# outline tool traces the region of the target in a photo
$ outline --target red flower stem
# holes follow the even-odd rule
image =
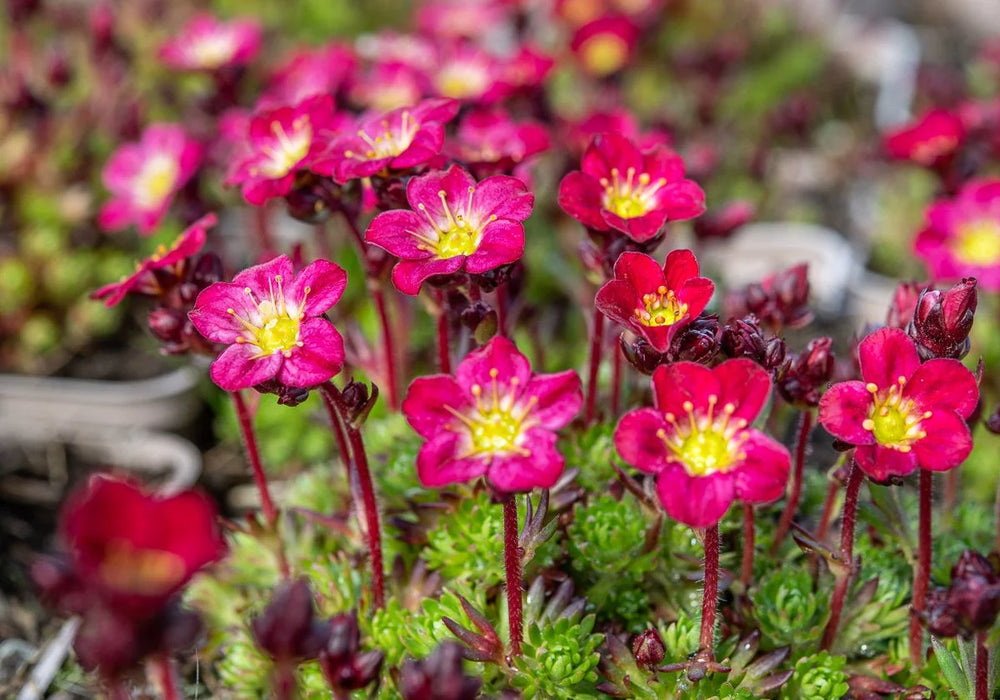
[[[603,342],[603,323],[604,317],[600,310],[595,306],[594,310],[591,339],[587,388],[584,419],[587,424],[592,424],[595,414],[598,374],[601,361]]]
[[[795,447],[795,460],[793,469],[791,490],[780,518],[774,538],[769,551],[770,555],[774,556],[787,535],[800,501],[802,490],[805,456],[813,424],[813,413],[810,408],[801,412]]]
[[[923,664],[923,631],[919,614],[924,611],[930,573],[932,548],[931,536],[932,526],[932,494],[933,474],[929,470],[919,469],[918,559],[914,578],[909,637],[910,660],[913,668],[920,668]]]
[[[700,632],[699,655],[706,655],[708,661],[714,661],[714,638],[715,624],[718,601],[719,567],[719,536],[718,523],[705,530],[704,545],[705,558],[704,569],[704,585]]]
[[[820,651],[830,650],[837,633],[844,604],[853,572],[853,549],[859,492],[865,475],[852,459],[849,473],[843,510],[841,531],[840,560],[847,570],[838,577],[831,601],[831,613],[821,641]]]
[[[442,374],[451,374],[449,330],[449,321],[444,294],[439,292],[438,297],[440,311],[436,320],[437,353],[439,369]]]
[[[371,283],[369,287],[372,299],[376,309],[379,319],[382,337],[384,354],[388,405],[391,410],[398,410],[399,404],[396,370],[396,355],[393,335],[384,293],[379,281],[370,278]]]
[[[743,506],[743,546],[741,572],[740,581],[743,587],[744,595],[752,582],[755,550],[755,523],[753,505],[744,503]]]
[[[497,287],[495,291],[495,301],[497,316],[497,334],[501,337],[507,337],[507,282],[502,282]]]
[[[623,352],[616,342],[612,351],[613,356],[612,375],[612,393],[610,406],[612,419],[617,418],[620,408],[623,361]]]
[[[157,673],[160,686],[162,690],[162,700],[182,700],[183,696],[180,691],[175,665],[169,657],[161,656],[152,661],[153,670]]]
[[[836,498],[840,488],[840,485],[837,480],[831,479],[829,483],[820,520],[816,529],[815,538],[821,542],[826,538],[836,502]]]
[[[274,698],[277,700],[293,700],[296,696],[296,692],[297,684],[295,674],[295,665],[287,661],[283,661],[275,664],[272,681],[272,688],[274,692]]]
[[[979,631],[976,636],[975,677],[975,700],[989,700],[990,696],[989,679],[989,650],[986,645],[988,631]]]
[[[504,541],[504,559],[506,575],[506,589],[510,638],[510,652],[512,656],[520,656],[523,633],[521,584],[521,554],[519,543],[516,502],[514,495],[510,494],[503,499]]]
[[[269,492],[266,474],[263,467],[256,438],[253,429],[251,416],[241,391],[229,392],[235,407],[245,450],[248,457],[261,502],[263,515],[268,526],[273,527],[277,519],[277,513]]]
[[[339,422],[345,427],[352,458],[349,462],[354,467],[365,515],[366,526],[364,527],[373,571],[373,602],[376,610],[385,606],[385,579],[378,508],[364,444],[360,430],[352,422],[347,414],[340,392],[331,382],[320,385],[332,423]]]

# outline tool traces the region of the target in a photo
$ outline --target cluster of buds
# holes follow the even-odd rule
[[[722,328],[716,314],[706,314],[696,318],[680,330],[671,340],[669,349],[665,352],[660,352],[646,339],[623,332],[619,337],[619,343],[625,358],[637,371],[650,376],[658,366],[677,361],[688,361],[710,366],[719,353],[722,334]]]
[[[788,360],[777,374],[776,379],[777,389],[785,400],[794,405],[805,408],[814,408],[819,405],[821,395],[834,374],[835,360],[832,350],[832,340],[828,337],[820,337],[810,341],[804,351]]]
[[[472,700],[478,697],[482,683],[481,679],[465,675],[462,666],[464,656],[462,647],[456,642],[447,641],[443,643],[427,658],[419,661],[409,659],[402,665],[399,686],[403,700]]]
[[[782,368],[786,361],[787,348],[783,339],[765,334],[757,317],[751,314],[743,318],[734,320],[724,326],[721,333],[721,349],[729,358],[747,358],[773,373]]]
[[[922,616],[930,632],[939,637],[951,637],[960,636],[970,638],[977,632],[992,628],[1000,611],[1000,564],[995,553],[988,558],[972,550],[965,550],[951,571],[951,582],[948,587],[935,589],[928,593],[925,611]]]
[[[808,265],[803,263],[768,276],[759,282],[752,283],[743,289],[729,293],[725,300],[727,317],[741,317],[752,313],[762,324],[777,331],[786,328],[798,328],[806,325],[811,321],[813,316],[808,304],[810,289],[808,278]]]
[[[970,350],[970,335],[978,300],[976,278],[966,278],[946,291],[925,289],[919,293],[912,316],[906,328],[907,332],[915,342],[922,359],[943,358],[963,359]]]

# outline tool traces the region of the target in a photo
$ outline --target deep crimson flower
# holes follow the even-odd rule
[[[926,213],[926,226],[917,236],[914,243],[914,251],[927,265],[933,278],[938,281],[956,281],[964,277],[975,277],[984,290],[1000,292],[1000,179],[984,179],[967,182],[954,198],[937,201],[929,206]]]
[[[894,476],[906,476],[918,467],[937,471],[955,468],[967,457],[972,447],[971,434],[965,420],[975,408],[979,395],[977,383],[971,372],[955,359],[933,359],[921,364],[915,344],[903,330],[884,327],[870,334],[859,344],[858,352],[862,381],[841,382],[830,388],[820,400],[819,422],[837,439],[856,446],[855,460],[864,471],[877,481],[885,481]]]
[[[356,61],[351,48],[334,43],[307,50],[295,51],[271,77],[267,87],[257,104],[259,109],[270,109],[286,106],[295,106],[309,98],[325,95],[333,95],[343,85],[354,68]]]
[[[628,18],[614,15],[607,15],[586,24],[578,29],[574,35],[570,46],[585,71],[593,75],[604,76],[617,72],[626,66],[630,60],[639,37],[639,29]]]
[[[965,138],[965,129],[959,116],[947,110],[936,109],[928,112],[920,117],[914,122],[892,130],[884,136],[883,142],[886,152],[892,157],[899,160],[908,160],[929,168],[945,167],[952,159]]]
[[[589,228],[602,231],[618,230],[638,242],[644,242],[659,234],[666,221],[687,219],[700,215],[705,209],[703,192],[697,184],[684,178],[684,165],[681,158],[666,147],[656,147],[642,152],[628,138],[612,133],[606,133],[595,137],[582,158],[581,170],[569,173],[560,184],[558,200],[563,210]]]
[[[541,123],[533,121],[514,122],[504,110],[482,110],[471,113],[462,120],[454,139],[446,144],[445,153],[470,167],[491,165],[501,170],[509,170],[529,157],[547,150],[550,144],[548,131]]]
[[[341,298],[347,282],[346,273],[338,265],[318,259],[296,274],[288,257],[283,255],[266,263],[249,268],[236,275],[231,283],[219,282],[201,291],[189,316],[198,331],[210,341],[229,345],[211,365],[211,377],[216,384],[227,391],[234,391],[274,379],[288,387],[311,387],[326,381],[340,372],[344,358],[343,340],[336,328],[322,315]]]
[[[400,259],[392,271],[393,284],[403,293],[416,295],[423,281],[432,276],[453,274],[463,269],[470,274],[480,274],[520,259],[524,248],[524,230],[522,222],[530,215],[534,199],[520,179],[499,174],[477,183],[468,172],[456,165],[445,172],[437,171],[410,180],[407,186],[407,199],[412,209],[384,211],[372,221],[366,233],[366,241],[382,248]]]
[[[254,21],[245,19],[223,22],[209,14],[200,14],[187,23],[176,36],[162,46],[159,53],[161,60],[169,67],[180,70],[205,70],[209,71],[231,66],[241,66],[250,62],[259,51],[262,33],[259,24]]]
[[[652,377],[655,408],[643,408],[625,414],[613,435],[617,451],[626,462],[642,471],[657,475],[657,492],[665,511],[673,518],[692,527],[705,528],[717,524],[735,499],[754,504],[775,500],[783,494],[790,467],[790,455],[784,446],[750,426],[764,407],[771,390],[771,381],[767,372],[749,360],[732,358],[712,369],[690,362],[679,362],[658,367]]]
[[[470,353],[458,366],[454,376],[444,375],[417,378],[411,385],[402,406],[403,413],[414,430],[426,440],[417,457],[418,474],[424,486],[437,487],[485,476],[492,487],[501,492],[518,492],[551,487],[563,472],[564,460],[556,448],[556,431],[566,425],[578,412],[582,403],[581,383],[575,371],[539,375],[532,372],[529,362],[509,339],[497,336],[483,347]]]
[[[401,170],[423,164],[440,153],[444,140],[444,125],[456,115],[459,105],[456,101],[448,99],[429,99],[413,107],[405,107],[363,118],[354,132],[334,140],[326,153],[313,164],[312,169],[319,174],[333,177],[337,182],[344,183],[352,179],[372,176],[385,169]]]
[[[601,287],[596,296],[596,305],[604,315],[647,340],[659,353],[670,349],[671,341],[677,332],[700,314],[708,303],[714,291],[712,280],[699,276],[699,267],[695,256],[688,250],[674,250],[669,253],[662,268],[652,257],[638,252],[625,252],[615,261],[614,278]]]
[[[230,185],[241,185],[243,194],[249,203],[260,206],[270,198],[285,196],[291,191],[297,171],[309,168],[325,150],[333,133],[347,127],[352,120],[348,115],[335,112],[331,96],[321,96],[308,99],[294,107],[282,107],[257,113],[250,120],[247,137],[247,148],[242,159],[238,161],[225,182]]]
[[[158,296],[165,291],[164,278],[175,281],[181,279],[191,260],[204,246],[207,236],[206,230],[216,224],[218,218],[213,214],[208,214],[189,226],[174,242],[169,249],[161,245],[154,254],[137,263],[135,272],[123,278],[118,282],[103,286],[92,293],[91,298],[105,301],[106,306],[110,307],[119,303],[127,294],[132,293],[147,296]]]
[[[143,131],[140,141],[123,144],[112,154],[102,172],[102,181],[113,197],[101,208],[97,221],[102,229],[110,231],[121,230],[134,223],[141,234],[146,234],[153,230],[164,217],[173,197],[194,175],[202,156],[202,148],[199,143],[189,138],[181,126],[174,124],[152,124]]]

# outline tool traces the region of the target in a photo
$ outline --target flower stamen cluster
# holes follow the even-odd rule
[[[688,305],[679,301],[674,292],[661,284],[654,293],[649,293],[642,296],[643,309],[635,309],[635,315],[638,322],[645,326],[650,327],[670,326],[685,318],[688,312]]]
[[[415,231],[408,231],[419,240],[418,249],[431,252],[441,260],[461,255],[466,256],[473,254],[477,249],[481,240],[484,222],[473,222],[466,213],[474,211],[472,202],[475,187],[471,185],[468,189],[468,199],[463,210],[457,207],[453,211],[447,200],[447,192],[439,189],[438,194],[445,217],[445,225],[432,217],[423,203],[418,204],[417,208],[428,220],[435,234],[423,235]],[[486,223],[497,220],[497,216],[491,213]]]
[[[490,397],[488,402],[482,401],[483,387],[477,383],[471,386],[470,391],[475,401],[474,410],[464,414],[449,406],[444,407],[468,428],[472,444],[470,449],[459,458],[488,454],[510,452],[526,457],[531,455],[531,450],[521,445],[524,433],[536,422],[531,419],[532,410],[537,403],[537,397],[532,396],[525,402],[517,403],[520,384],[518,377],[511,377],[507,394],[501,394],[497,379],[500,370],[492,367],[489,372],[491,379]],[[445,427],[454,430],[458,427],[450,424]]]
[[[883,391],[874,383],[868,382],[864,388],[873,395],[873,402],[866,419],[862,423],[863,428],[871,432],[878,443],[904,453],[910,452],[914,442],[927,436],[926,430],[921,429],[921,421],[932,417],[933,413],[929,410],[920,412],[912,399],[903,398],[903,388],[907,382],[907,377],[899,376],[896,384]]]
[[[302,318],[301,306],[287,304],[282,285],[283,279],[281,275],[277,275],[269,283],[267,299],[258,300],[250,287],[243,288],[256,309],[256,314],[250,309],[247,317],[243,317],[232,308],[227,308],[226,312],[234,317],[246,330],[248,334],[236,338],[236,343],[250,343],[260,351],[253,359],[258,359],[279,351],[285,358],[290,357],[292,349],[303,345],[299,338],[300,323]],[[311,287],[307,286],[303,289],[303,303],[311,291]],[[273,290],[276,283],[277,293]]]
[[[601,177],[599,183],[604,189],[603,202],[604,208],[615,213],[623,219],[629,219],[644,216],[657,206],[655,196],[658,190],[667,184],[666,178],[661,177],[651,184],[652,180],[648,172],[643,172],[636,177],[636,168],[628,167],[626,171],[626,177],[623,181],[618,167],[610,170],[611,178]]]
[[[709,395],[706,415],[696,416],[692,402],[686,400],[682,405],[688,420],[680,422],[675,414],[669,412],[664,415],[665,420],[675,428],[669,433],[664,429],[658,430],[656,434],[691,476],[706,476],[717,473],[725,473],[747,457],[742,447],[749,435],[745,432],[748,422],[742,418],[731,420],[736,408],[735,404],[729,402],[724,405],[720,414],[713,415],[718,402],[718,395]]]

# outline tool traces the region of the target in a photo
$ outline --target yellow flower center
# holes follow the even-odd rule
[[[257,309],[256,318],[244,318],[231,308],[226,311],[235,317],[247,331],[246,336],[236,338],[237,343],[249,343],[259,349],[256,359],[279,352],[288,357],[293,349],[302,345],[299,336],[302,314],[301,308],[287,303],[283,293],[281,275],[276,275],[273,283],[269,283],[268,298],[258,301],[249,286],[244,291],[250,297]],[[304,294],[308,295],[310,288],[306,286]]]
[[[487,72],[474,64],[453,62],[441,69],[435,81],[439,92],[442,96],[460,100],[475,97],[483,93],[490,83],[490,78]]]
[[[432,252],[438,259],[446,259],[462,255],[468,256],[476,251],[481,240],[484,226],[498,218],[492,214],[486,222],[472,221],[467,214],[472,211],[472,199],[476,188],[471,186],[468,189],[468,198],[463,209],[458,207],[453,210],[447,199],[446,192],[442,189],[438,193],[445,215],[445,221],[434,220],[422,202],[416,208],[426,216],[433,231],[426,235],[413,231],[408,232],[420,241],[417,248]]]
[[[914,148],[912,154],[913,160],[924,165],[929,165],[934,162],[937,158],[954,150],[959,140],[951,136],[939,135],[920,142]]]
[[[965,224],[958,227],[958,236],[953,246],[953,252],[959,260],[966,264],[987,266],[1000,262],[1000,221],[992,219],[984,219]]]
[[[926,431],[921,429],[921,421],[931,417],[932,411],[920,412],[916,410],[914,400],[902,398],[902,391],[906,381],[905,377],[900,376],[895,384],[886,391],[882,391],[873,383],[867,383],[866,388],[873,396],[873,403],[866,419],[862,422],[862,427],[871,432],[878,443],[904,453],[911,451],[913,443],[926,436]]]
[[[275,179],[282,178],[294,169],[306,156],[312,143],[313,129],[307,116],[300,116],[293,121],[291,133],[286,132],[282,124],[277,121],[272,122],[271,129],[274,139],[273,143],[261,146],[261,151],[269,158],[262,164],[260,169],[270,178]]]
[[[642,298],[644,308],[635,310],[635,316],[639,323],[648,327],[670,326],[684,318],[688,310],[688,305],[679,302],[672,291],[661,285],[654,294],[645,294]]]
[[[626,177],[622,180],[620,172],[616,167],[611,170],[611,179],[600,178],[600,185],[604,188],[603,205],[605,209],[614,213],[623,219],[629,219],[643,216],[655,207],[655,193],[666,184],[666,178],[661,178],[653,184],[648,173],[643,173],[636,176],[635,168],[629,167],[626,172]]]
[[[419,129],[420,123],[412,119],[409,110],[404,110],[401,116],[401,124],[398,133],[392,133],[389,120],[381,120],[382,131],[373,135],[364,130],[358,130],[357,135],[368,146],[368,150],[360,154],[350,150],[344,152],[345,157],[361,160],[369,160],[395,157],[404,152],[412,143],[414,137]]]
[[[161,205],[174,189],[179,173],[179,167],[176,159],[169,155],[160,153],[154,155],[148,159],[137,177],[135,189],[135,199],[142,208],[155,208]]]
[[[681,423],[673,413],[665,413],[665,418],[675,428],[671,435],[661,428],[656,435],[662,440],[670,453],[679,461],[690,476],[707,476],[717,473],[726,473],[746,457],[741,448],[747,437],[745,429],[749,423],[744,419],[731,420],[736,406],[727,402],[720,415],[714,415],[718,397],[713,395],[709,399],[708,415],[695,417],[693,404],[689,401],[682,404],[688,419]]]
[[[193,63],[205,68],[218,68],[232,59],[236,49],[235,36],[228,32],[216,32],[199,38],[189,46],[188,52],[193,59]]]
[[[140,549],[133,547],[129,541],[117,540],[109,543],[99,567],[99,576],[106,585],[116,590],[141,595],[156,595],[168,591],[181,581],[185,572],[183,560],[178,556],[170,552],[152,549]]]
[[[607,75],[621,69],[627,61],[629,53],[629,47],[627,42],[619,36],[612,34],[602,34],[586,40],[580,48],[581,57],[583,62],[592,73],[599,75]]]
[[[518,404],[516,400],[519,384],[517,377],[511,378],[509,392],[501,394],[497,381],[498,369],[490,369],[491,385],[488,397],[484,398],[482,385],[475,384],[470,388],[477,404],[473,410],[464,414],[446,405],[446,409],[456,417],[469,433],[472,445],[460,458],[485,454],[514,453],[523,456],[530,456],[530,450],[520,445],[524,432],[533,425],[530,414],[537,400],[534,396],[529,401]],[[455,424],[448,424],[448,428],[454,430],[459,427]]]

